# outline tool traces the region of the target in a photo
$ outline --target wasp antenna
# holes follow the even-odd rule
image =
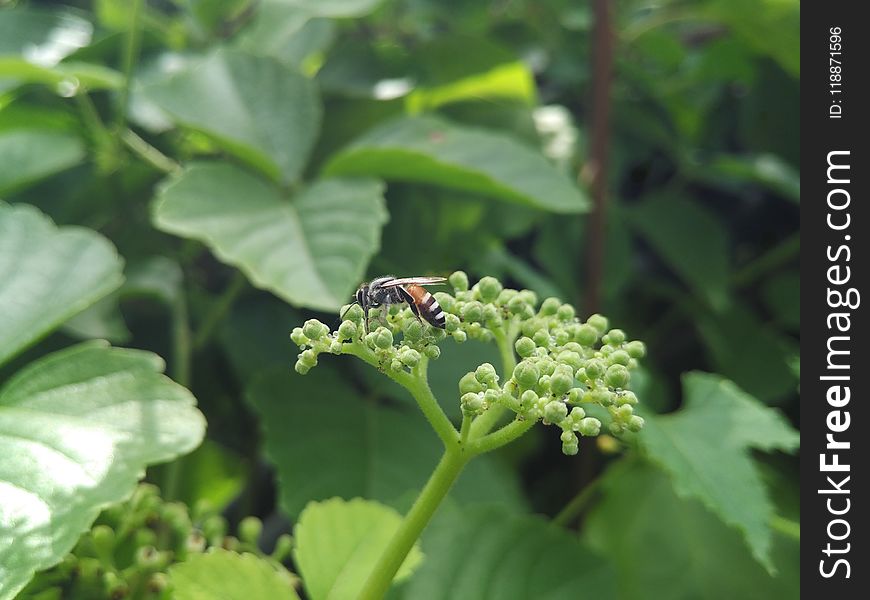
[[[360,303],[356,300],[354,300],[341,312],[339,317],[341,321],[342,319],[343,321],[344,316],[349,310],[353,305],[357,305]]]

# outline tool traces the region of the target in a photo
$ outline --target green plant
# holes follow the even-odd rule
[[[383,598],[400,566],[469,460],[513,442],[540,421],[560,429],[563,454],[572,455],[579,451],[578,435],[598,436],[603,421],[586,413],[607,415],[608,429],[612,434],[641,430],[645,420],[632,412],[638,398],[629,389],[629,371],[646,352],[642,341],[628,341],[622,329],[608,329],[608,319],[596,313],[583,324],[576,317],[574,307],[549,297],[539,305],[535,292],[506,288],[494,277],[485,277],[469,289],[467,274],[459,270],[449,277],[455,295],[439,292],[434,295],[446,314],[445,331],[425,325],[408,307],[391,306],[381,318],[385,324],[366,334],[369,317],[357,304],[344,309],[344,320],[334,333],[316,318],[293,330],[291,337],[301,350],[294,369],[306,375],[323,353],[353,355],[379,370],[409,392],[444,445],[443,456],[362,588],[360,598]],[[463,420],[457,432],[434,396],[428,383],[428,363],[441,355],[437,342],[448,337],[461,344],[469,338],[496,343],[502,360],[501,378],[491,363],[481,363],[458,380],[458,396]],[[509,415],[508,423],[497,427]]]

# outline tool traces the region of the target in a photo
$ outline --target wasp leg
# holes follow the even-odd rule
[[[423,322],[420,314],[419,309],[414,300],[413,296],[403,288],[399,287],[400,294],[402,295],[403,299],[409,306],[412,312],[418,321],[422,324]]]

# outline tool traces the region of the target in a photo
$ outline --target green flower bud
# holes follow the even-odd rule
[[[518,294],[511,298],[507,305],[509,310],[512,314],[517,315],[525,312],[527,305],[520,294]]]
[[[609,424],[608,427],[609,432],[614,435],[621,435],[625,430],[625,426],[618,422],[614,421]]]
[[[398,357],[401,362],[409,367],[415,367],[419,362],[421,358],[420,353],[415,350],[410,348],[406,348],[399,353]]]
[[[393,335],[391,331],[385,327],[380,327],[374,332],[374,337],[373,339],[374,343],[378,348],[385,349],[390,348],[393,343]]]
[[[299,362],[309,367],[313,367],[317,365],[317,354],[313,349],[308,349],[301,352],[298,356]]]
[[[531,388],[536,385],[541,374],[534,364],[524,360],[516,366],[513,373],[513,377],[515,381],[525,388]]]
[[[440,357],[441,352],[439,347],[433,344],[425,347],[423,351],[426,356],[430,359],[434,360]]]
[[[572,320],[575,316],[575,311],[574,307],[569,304],[564,304],[559,307],[557,311],[557,318],[562,321],[568,321]]]
[[[633,407],[628,404],[624,404],[615,409],[615,416],[619,421],[626,422],[633,416]]]
[[[642,341],[636,340],[627,343],[624,348],[630,357],[637,359],[643,358],[645,356],[646,352],[645,344]]]
[[[606,383],[612,387],[617,388],[625,388],[629,382],[630,376],[628,369],[624,365],[615,364],[608,367],[605,376]]]
[[[489,363],[483,363],[475,370],[475,378],[482,384],[489,386],[493,386],[497,385],[499,377],[494,367]]]
[[[570,430],[565,430],[561,433],[560,438],[563,443],[573,443],[577,444],[578,440],[574,432]]]
[[[330,345],[329,349],[330,353],[337,355],[341,354],[342,350],[342,343],[338,341],[333,341]]]
[[[411,318],[406,321],[403,330],[403,335],[405,340],[412,343],[417,342],[422,339],[425,330],[423,324],[415,318]]]
[[[600,433],[601,423],[597,418],[591,417],[587,417],[578,422],[578,430],[581,435],[586,436],[596,436]]]
[[[464,291],[468,290],[469,283],[467,274],[462,271],[456,271],[448,277],[448,281],[453,288],[457,291]]]
[[[627,366],[631,359],[628,353],[623,350],[616,350],[607,356],[608,361],[611,365],[616,364]]]
[[[518,296],[527,306],[532,307],[536,306],[538,303],[538,298],[536,293],[531,290],[526,289],[519,291]]]
[[[579,424],[586,416],[585,410],[578,406],[574,406],[568,415],[574,424]]]
[[[249,516],[242,519],[238,526],[239,538],[243,541],[252,545],[256,545],[262,532],[263,524],[259,518],[253,516]]]
[[[479,301],[473,301],[465,304],[461,310],[462,320],[468,323],[478,322],[482,320],[483,316],[483,307]]]
[[[452,333],[452,336],[456,342],[461,343],[465,342],[467,339],[467,335],[465,331],[458,329]]]
[[[524,391],[520,397],[520,403],[523,410],[528,410],[535,406],[539,400],[538,395],[531,389]]]
[[[192,530],[185,540],[183,548],[185,553],[201,553],[206,549],[207,540],[200,530]]]
[[[616,403],[619,407],[624,404],[635,405],[639,402],[634,392],[627,390],[623,390],[617,394],[616,399]]]
[[[293,537],[286,533],[280,535],[277,539],[273,550],[271,556],[272,559],[280,563],[289,558],[293,548]]]
[[[306,375],[310,371],[311,367],[303,363],[301,360],[297,360],[297,361],[294,365],[294,369],[298,374],[302,375]]]
[[[461,323],[460,319],[456,315],[449,313],[445,313],[446,327],[446,332],[451,333],[455,332],[459,327]]]
[[[644,420],[641,416],[634,415],[628,420],[627,427],[630,431],[637,432],[643,428],[644,424]]]
[[[453,296],[445,292],[440,291],[433,294],[433,295],[441,307],[445,312],[451,312],[455,308],[456,300]]]
[[[562,453],[568,456],[573,456],[579,453],[579,444],[575,442],[576,443],[570,444],[563,443],[562,448]]]
[[[503,289],[502,285],[496,278],[487,276],[482,278],[475,287],[479,290],[481,300],[485,302],[492,302],[497,298]]]
[[[482,392],[485,388],[477,378],[475,372],[468,372],[460,379],[459,384],[460,395],[468,393],[473,393]]]
[[[364,319],[365,315],[363,313],[362,307],[357,304],[350,305],[346,305],[342,308],[342,312],[339,314],[344,314],[343,321],[351,321],[356,323],[360,323]]]
[[[621,344],[625,341],[626,337],[625,332],[620,329],[612,329],[606,334],[602,337],[604,343],[612,345],[617,346]]]
[[[466,329],[467,335],[473,339],[478,339],[481,337],[484,330],[480,323],[470,323]]]
[[[551,423],[558,423],[564,419],[567,416],[568,412],[566,405],[562,402],[554,400],[549,402],[544,406],[543,415],[545,421]]]
[[[584,346],[590,347],[597,341],[599,334],[597,329],[588,323],[582,325],[577,328],[574,337],[576,341]]]
[[[583,401],[598,404],[603,406],[607,406],[613,403],[614,400],[613,395],[608,389],[597,388],[587,392],[584,396]]]
[[[587,361],[584,368],[586,377],[590,380],[595,380],[604,376],[605,372],[605,364],[599,359],[592,359]]]
[[[569,333],[565,330],[560,328],[555,331],[553,336],[555,343],[559,346],[563,346],[570,341],[571,337]]]
[[[318,340],[329,332],[329,328],[317,319],[308,319],[303,325],[302,330],[305,336],[312,340]]]
[[[310,342],[303,332],[302,328],[296,326],[292,331],[290,336],[293,343],[299,346],[307,345]]]
[[[542,347],[548,347],[550,343],[550,336],[549,332],[545,329],[539,329],[534,333],[532,338],[536,345]]]
[[[550,389],[550,376],[545,374],[540,376],[538,380],[537,390],[538,390],[540,394],[545,395],[549,393]]]
[[[488,408],[489,407],[500,402],[502,396],[502,392],[496,389],[489,389],[484,392],[484,406]]]
[[[532,355],[536,349],[536,345],[534,341],[529,338],[524,336],[519,338],[515,343],[515,348],[519,356],[523,357],[527,357]]]
[[[395,358],[390,361],[390,370],[397,372],[404,370],[404,365],[399,359]]]
[[[483,305],[483,321],[487,323],[498,322],[502,321],[498,310],[494,305],[490,304]]]
[[[578,342],[570,341],[563,345],[562,351],[576,352],[579,356],[583,357],[585,353],[584,349]]]
[[[504,289],[497,298],[495,302],[497,305],[502,306],[506,305],[519,293],[515,290],[511,289]]]
[[[598,336],[602,335],[608,328],[608,319],[600,314],[593,314],[587,319],[587,323],[596,329]]]
[[[550,379],[550,389],[554,394],[559,395],[567,393],[572,386],[574,382],[573,374],[569,376],[562,373],[556,372]]]
[[[348,320],[344,320],[340,325],[338,329],[338,336],[340,340],[346,340],[355,338],[357,334],[357,328],[354,322]]]
[[[568,402],[573,405],[576,405],[582,402],[583,396],[586,391],[581,388],[576,388],[576,387],[569,390],[567,398]]]
[[[568,350],[560,352],[557,356],[557,362],[568,365],[572,368],[572,372],[578,369],[584,365],[584,361],[579,353],[572,351],[566,351]]]
[[[543,316],[548,316],[555,315],[561,305],[561,301],[557,298],[552,297],[545,299],[540,308],[539,314]]]
[[[472,416],[478,415],[483,411],[484,403],[483,395],[478,393],[467,393],[462,395],[460,400],[462,412],[467,415]]]

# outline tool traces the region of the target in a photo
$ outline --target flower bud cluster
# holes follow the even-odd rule
[[[192,518],[185,504],[164,502],[153,485],[141,484],[127,502],[106,509],[89,532],[85,533],[71,553],[51,569],[38,573],[22,593],[22,597],[49,597],[126,598],[135,590],[135,596],[141,598],[166,598],[171,596],[167,571],[172,564],[182,562],[192,555],[201,553],[212,546],[264,555],[257,545],[263,522],[255,517],[248,517],[239,522],[239,537],[227,536],[227,523],[224,518],[203,508]],[[289,535],[283,535],[277,541],[274,552],[268,557],[280,563],[289,557],[292,541]]]
[[[541,302],[533,291],[506,288],[494,277],[485,277],[471,286],[466,273],[457,270],[447,279],[454,292],[432,291],[445,314],[446,326],[442,331],[418,319],[406,304],[372,309],[370,324],[379,324],[366,334],[363,311],[358,305],[344,307],[344,319],[334,333],[321,322],[313,319],[294,329],[290,337],[301,349],[294,369],[304,374],[317,364],[318,356],[325,352],[340,354],[345,343],[362,344],[376,356],[382,369],[396,372],[412,370],[423,357],[435,359],[440,353],[437,343],[449,336],[458,344],[470,339],[511,343],[520,360],[507,380],[501,382],[495,368],[486,362],[467,374],[458,382],[462,413],[475,418],[496,405],[508,408],[522,419],[530,419],[560,428],[563,453],[576,454],[579,447],[578,436],[597,436],[604,425],[599,417],[607,417],[607,431],[612,434],[641,430],[644,420],[633,413],[637,398],[629,389],[630,375],[646,352],[643,342],[628,339],[623,330],[610,328],[607,318],[596,313],[583,322],[577,317],[574,306],[549,297]],[[603,408],[595,413],[599,416],[586,415],[592,405]]]

